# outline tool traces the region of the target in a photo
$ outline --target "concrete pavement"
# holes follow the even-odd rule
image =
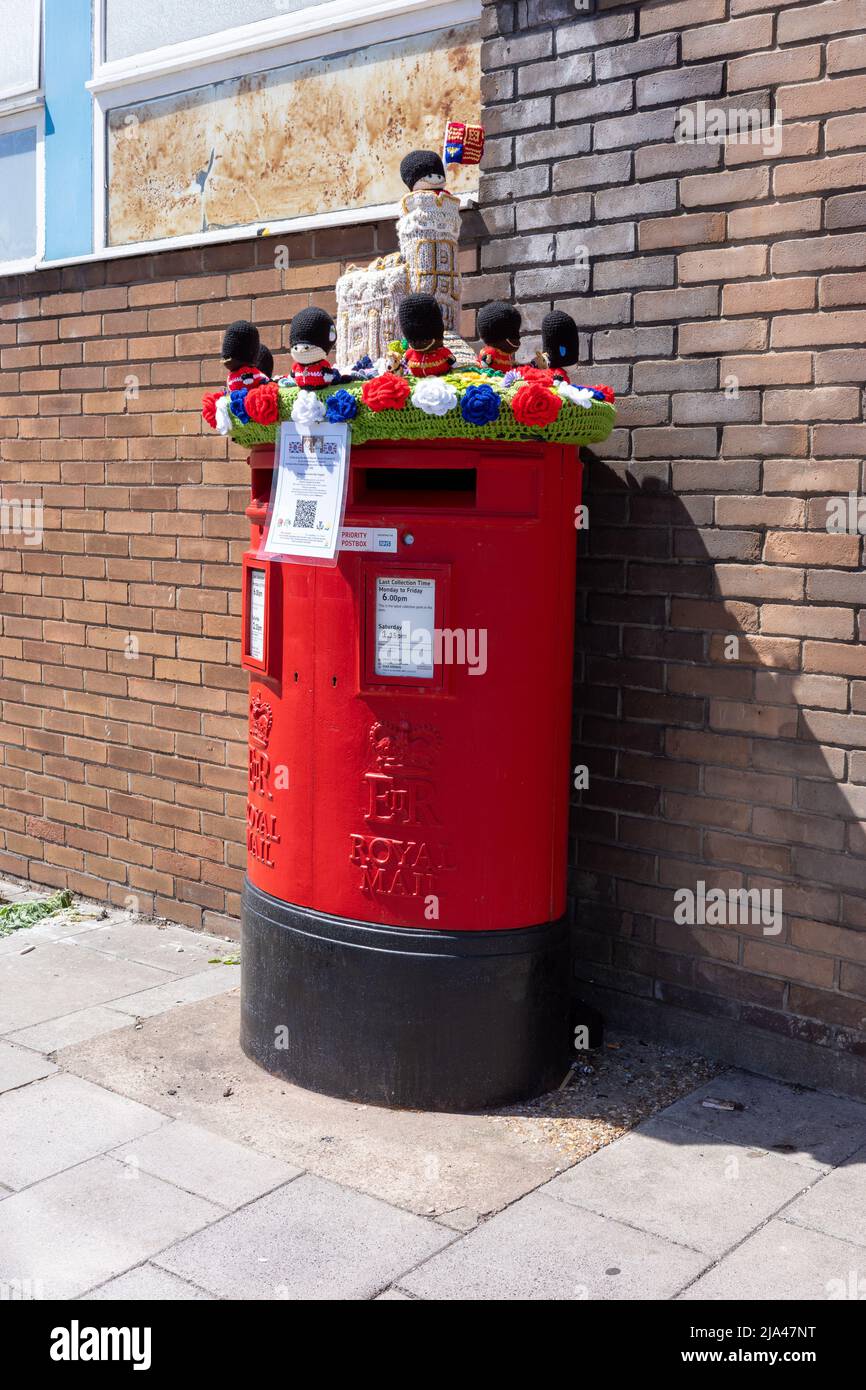
[[[85,904],[0,941],[0,1294],[5,1297],[109,1299],[630,1299],[737,1300],[863,1298],[866,1287],[866,1105],[732,1071],[721,1073],[577,1163],[557,1140],[559,1120],[513,1113],[460,1116],[385,1111],[311,1095],[268,1076],[242,1057],[237,1046],[237,965],[209,963],[236,955],[235,944]],[[733,1101],[740,1109],[706,1108],[707,1098]]]

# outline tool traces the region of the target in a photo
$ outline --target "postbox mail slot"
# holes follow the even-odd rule
[[[476,468],[438,467],[364,467],[355,469],[353,499],[358,504],[368,504],[384,509],[400,509],[426,507],[471,507],[475,506],[477,487],[477,472]]]

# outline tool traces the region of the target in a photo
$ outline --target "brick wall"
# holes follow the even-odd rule
[[[392,223],[108,261],[0,279],[0,483],[9,518],[12,499],[43,499],[45,536],[39,547],[12,533],[0,538],[0,870],[42,884],[65,887],[211,930],[234,932],[245,861],[247,675],[240,668],[240,557],[247,543],[248,472],[244,453],[202,425],[201,393],[225,380],[218,358],[223,326],[236,317],[252,317],[279,360],[292,314],[312,301],[335,311],[333,285],[346,263],[395,248]],[[278,247],[288,250],[288,269],[274,269]],[[477,254],[469,248],[462,260],[472,270]]]
[[[866,593],[859,534],[828,534],[827,498],[861,491],[866,428],[862,421],[866,284],[866,72],[866,0],[831,0],[817,5],[771,0],[689,0],[635,5],[599,0],[593,15],[576,14],[573,0],[509,0],[485,5],[483,83],[488,144],[481,209],[489,234],[473,299],[516,296],[532,329],[553,302],[573,312],[583,330],[582,380],[611,382],[620,394],[619,428],[588,462],[590,524],[583,549],[575,762],[588,765],[590,783],[575,814],[573,877],[581,990],[614,1018],[676,1037],[699,1038],[723,1056],[797,1077],[863,1089],[866,1036]],[[769,936],[758,926],[677,925],[673,892],[702,880],[709,886],[782,889],[785,928]],[[677,143],[678,109],[702,99],[713,107],[781,109],[784,134],[777,154],[752,144]]]

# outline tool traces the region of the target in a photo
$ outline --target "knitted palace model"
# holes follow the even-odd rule
[[[400,251],[376,260],[368,268],[351,267],[337,280],[337,365],[344,371],[365,355],[375,361],[385,355],[389,343],[400,337],[399,306],[403,298],[412,293],[431,294],[440,305],[446,333],[458,331],[462,294],[458,255],[460,219],[459,200],[444,188],[445,174],[441,159],[432,151],[414,151],[401,162],[401,176],[410,190],[401,203],[402,214],[396,224]]]

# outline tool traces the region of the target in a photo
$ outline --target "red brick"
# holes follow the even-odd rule
[[[767,271],[768,252],[765,246],[745,246],[713,250],[706,250],[683,253],[678,258],[679,278],[681,285],[715,280],[727,281],[763,275]]]
[[[768,391],[764,398],[764,417],[767,422],[791,421],[846,420],[854,419],[860,416],[860,393],[855,387],[825,387],[793,391]]]
[[[818,231],[821,226],[822,205],[819,199],[806,199],[787,203],[780,203],[751,208],[732,209],[728,214],[728,233],[733,240],[764,236],[777,236],[782,234],[803,231]]]
[[[781,165],[774,170],[773,192],[779,197],[797,194],[819,192],[830,189],[860,188],[866,178],[866,154],[845,154]]]
[[[772,43],[773,29],[773,17],[767,13],[755,17],[731,19],[716,25],[703,24],[684,33],[681,42],[683,61],[692,61],[738,53],[751,53],[758,49],[769,47]]]
[[[819,76],[821,65],[821,46],[816,44],[772,53],[771,57],[773,80],[778,83],[802,82]],[[734,59],[728,63],[728,92],[734,92],[760,87],[767,79],[768,54],[760,53],[750,56]]]
[[[731,202],[743,202],[768,196],[769,190],[769,172],[765,169],[745,169],[735,171],[686,177],[680,181],[680,195],[683,205],[687,207],[709,206],[720,207]]]
[[[652,219],[643,219],[638,225],[638,237],[640,249],[645,251],[661,248],[695,245],[723,241],[725,234],[725,213],[699,213]]]

